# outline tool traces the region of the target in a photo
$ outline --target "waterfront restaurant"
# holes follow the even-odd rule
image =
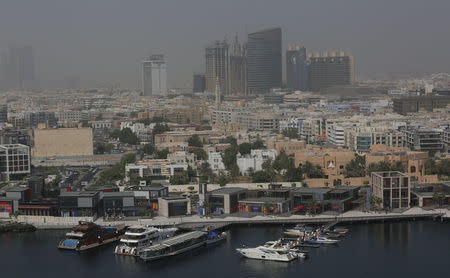
[[[290,211],[290,201],[283,198],[264,197],[260,198],[252,198],[241,200],[239,200],[239,212],[251,212],[271,214],[277,214],[284,213]]]
[[[99,209],[99,205],[100,201],[99,192],[95,191],[68,192],[62,191],[58,199],[59,200],[60,214],[63,217],[69,217],[73,216],[75,217],[79,216],[96,217],[98,213]]]
[[[239,210],[239,205],[238,201],[244,199],[247,194],[247,189],[243,188],[235,187],[226,187],[215,190],[208,192],[209,208],[210,212],[213,213],[228,214],[236,212]]]

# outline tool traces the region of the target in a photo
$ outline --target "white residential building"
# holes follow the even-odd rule
[[[243,156],[239,154],[238,153],[237,160],[237,164],[241,173],[243,174],[248,173],[251,167],[254,171],[258,171],[262,170],[262,164],[268,159],[275,160],[276,156],[276,150],[272,149],[268,149],[270,150],[252,150],[250,155],[247,155]]]
[[[208,162],[212,170],[216,172],[223,170],[225,170],[225,166],[222,160],[222,157],[220,152],[210,152],[208,155]]]

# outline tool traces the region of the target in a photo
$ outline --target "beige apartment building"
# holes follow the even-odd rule
[[[39,157],[54,157],[77,156],[88,156],[93,155],[93,135],[92,128],[38,128],[33,130],[32,135],[32,156]]]

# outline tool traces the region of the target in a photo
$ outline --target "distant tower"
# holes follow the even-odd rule
[[[229,67],[228,94],[240,95],[241,94],[246,94],[247,88],[246,90],[247,80],[247,66],[246,47],[240,44],[237,36],[236,36],[232,51],[229,57]]]
[[[249,94],[257,94],[267,92],[269,92],[271,88],[280,88],[282,84],[282,32],[281,28],[273,28],[253,33],[248,34],[247,53],[247,89]]]
[[[143,61],[143,91],[145,96],[161,96],[167,94],[167,67],[163,55],[151,55],[150,57]]]
[[[221,101],[221,89],[219,79],[220,78],[216,77],[215,92],[215,105],[217,110],[220,109]]]
[[[287,85],[289,89],[296,90],[307,90],[308,86],[308,74],[309,66],[307,60],[307,51],[305,47],[301,46],[290,46],[286,52],[286,73]]]
[[[222,41],[217,41],[205,48],[205,52],[206,72],[205,71],[206,87],[206,91],[211,92],[215,89],[215,81],[218,76],[220,83],[221,87],[221,91],[226,95],[228,91],[228,87],[229,63],[229,46],[226,40]]]

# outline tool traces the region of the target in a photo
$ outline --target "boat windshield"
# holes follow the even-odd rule
[[[138,245],[138,243],[132,243],[129,242],[125,243],[126,246],[131,247],[137,247]]]
[[[147,236],[143,235],[126,235],[125,239],[138,240],[143,239]]]

